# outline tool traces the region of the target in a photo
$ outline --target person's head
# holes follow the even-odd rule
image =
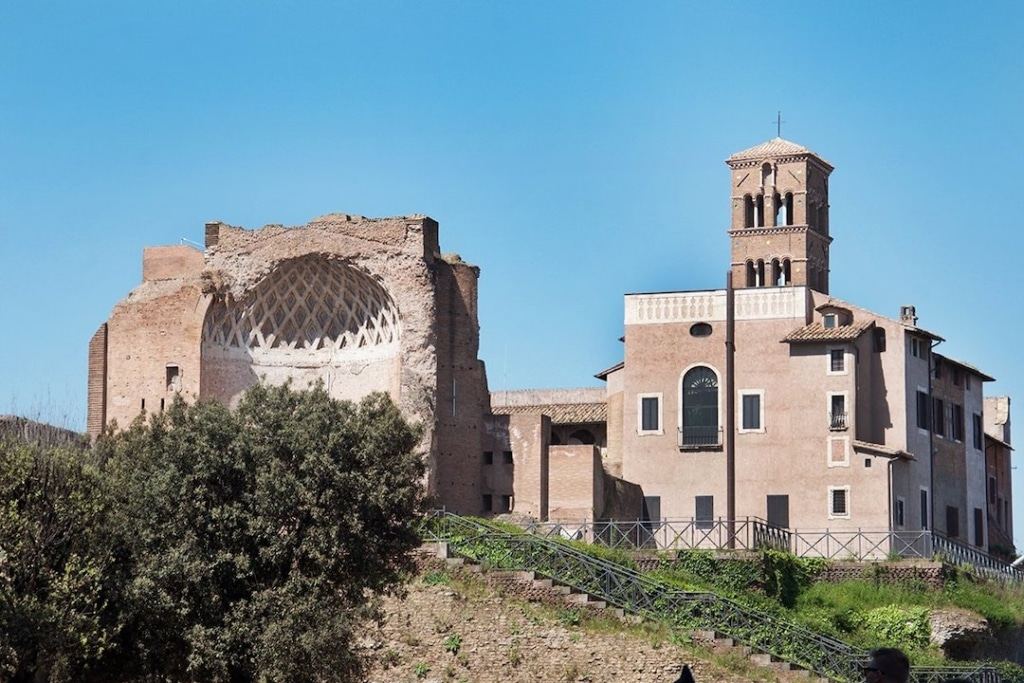
[[[894,648],[880,648],[870,652],[870,660],[863,668],[866,683],[906,683],[909,679],[910,667],[908,658],[901,650]]]

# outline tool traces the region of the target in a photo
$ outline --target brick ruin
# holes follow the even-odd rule
[[[333,213],[297,227],[269,225],[254,231],[216,222],[206,223],[204,251],[184,245],[145,248],[142,283],[117,305],[89,342],[88,431],[93,439],[108,425],[126,426],[138,416],[163,410],[177,394],[188,400],[214,399],[233,406],[245,389],[260,381],[304,388],[320,381],[333,398],[356,400],[375,390],[388,393],[409,419],[428,425],[421,445],[428,467],[427,488],[437,504],[464,513],[516,511],[546,520],[553,478],[554,509],[594,519],[605,507],[606,490],[621,491],[625,483],[606,482],[597,444],[572,443],[552,446],[550,418],[539,410],[513,415],[492,415],[484,363],[478,358],[477,267],[440,251],[437,222],[423,215],[375,219]],[[634,492],[632,515],[639,516],[640,494]],[[548,476],[551,469],[567,476]]]

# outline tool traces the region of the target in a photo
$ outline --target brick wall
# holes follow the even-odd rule
[[[89,342],[88,351],[87,415],[87,431],[90,437],[94,439],[100,434],[106,422],[106,408],[107,360],[107,323],[102,323]]]

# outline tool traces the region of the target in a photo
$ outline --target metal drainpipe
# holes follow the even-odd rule
[[[735,380],[734,373],[735,335],[734,291],[732,269],[727,272],[726,291],[726,357],[725,361],[726,385],[725,429],[726,447],[726,494],[728,537],[728,548],[735,549],[735,438]]]
[[[928,410],[931,417],[929,424],[929,516],[929,531],[934,534],[936,530],[934,520],[934,500],[935,496],[934,477],[934,436],[935,418],[934,413],[933,382],[934,349],[943,342],[933,340],[929,347],[928,368]]]

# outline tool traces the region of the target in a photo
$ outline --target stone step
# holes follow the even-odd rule
[[[718,635],[714,630],[696,630],[692,632],[692,637],[695,641],[710,642],[714,642]]]
[[[550,579],[536,579],[532,581],[532,585],[536,588],[553,588],[553,581]]]
[[[519,579],[525,582],[529,582],[533,581],[537,578],[537,574],[532,571],[521,571],[517,573]]]
[[[567,595],[571,594],[572,590],[569,586],[561,585],[553,585],[551,589],[554,593],[568,596]]]
[[[447,558],[445,561],[447,567],[462,567],[465,563],[465,558]]]

